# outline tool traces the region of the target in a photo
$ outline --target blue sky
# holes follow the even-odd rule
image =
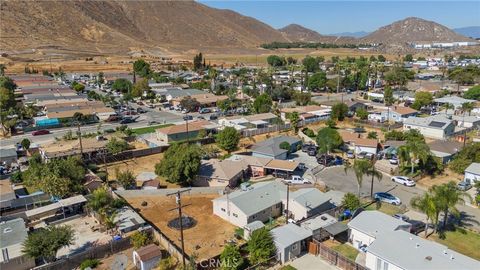
[[[395,1],[391,0],[375,1],[363,1],[359,0],[349,1],[338,0],[334,1],[327,1],[319,0],[315,1],[255,0],[245,0],[241,1],[233,0],[198,0],[202,3],[212,7],[223,9],[230,9],[245,15],[253,17],[270,25],[275,28],[280,28],[291,23],[296,23],[317,31],[322,34],[328,34],[341,32],[372,31],[383,25],[412,16],[434,21],[451,28],[470,26],[480,26],[480,0],[464,1]]]

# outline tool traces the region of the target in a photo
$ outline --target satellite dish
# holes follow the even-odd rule
[[[362,212],[364,211],[364,208],[360,207],[361,208],[356,209],[353,214],[352,216],[352,220],[354,218]]]

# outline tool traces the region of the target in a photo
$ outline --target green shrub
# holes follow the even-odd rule
[[[80,265],[80,269],[83,270],[87,268],[91,268],[93,269],[100,265],[101,264],[100,260],[96,259],[85,259]]]
[[[107,179],[107,173],[104,171],[99,171],[101,172],[97,172],[96,174],[102,181],[106,181]]]
[[[308,128],[304,128],[303,130],[302,128],[302,132],[307,136],[312,138],[316,136],[315,135],[314,131]]]
[[[87,166],[88,169],[95,173],[96,172],[98,171],[98,167],[97,164],[93,163],[89,163]]]

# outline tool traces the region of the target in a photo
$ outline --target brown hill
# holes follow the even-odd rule
[[[291,42],[315,42],[334,43],[341,44],[356,43],[356,39],[351,37],[342,37],[322,35],[315,31],[302,26],[297,24],[290,24],[278,30],[283,34],[283,36]]]
[[[446,27],[437,23],[414,17],[410,17],[403,20],[397,21],[389,25],[382,27],[361,39],[362,42],[369,43],[381,43],[391,45],[397,45],[401,46],[415,42],[443,42],[466,41],[470,41],[471,39],[458,34]]]
[[[262,43],[276,41],[287,41],[280,32],[257,20],[229,10],[214,9],[193,1],[132,1],[108,0],[104,1],[86,0],[19,1],[13,0],[5,0],[1,2],[0,15],[0,44],[1,50],[18,50],[36,48],[63,48],[76,51],[80,50],[110,53],[115,52],[127,52],[133,48],[157,47],[166,48],[175,46],[186,49],[208,47],[255,47]]]
[[[285,38],[292,42],[317,42],[324,37],[317,32],[297,24],[290,24],[278,30],[283,34]]]

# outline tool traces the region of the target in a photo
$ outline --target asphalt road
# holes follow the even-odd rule
[[[346,174],[343,166],[327,168],[317,174],[317,179],[324,182],[331,189],[358,194],[358,188],[356,178],[353,170],[349,170]],[[373,192],[388,192],[398,197],[407,208],[411,209],[410,202],[413,197],[424,194],[426,191],[416,186],[414,187],[407,187],[393,182],[385,174],[381,181],[374,179]],[[463,213],[462,221],[463,225],[480,232],[480,209],[465,205],[457,205],[458,210]],[[362,197],[369,197],[370,195],[371,177],[365,176],[362,185],[360,192]]]

